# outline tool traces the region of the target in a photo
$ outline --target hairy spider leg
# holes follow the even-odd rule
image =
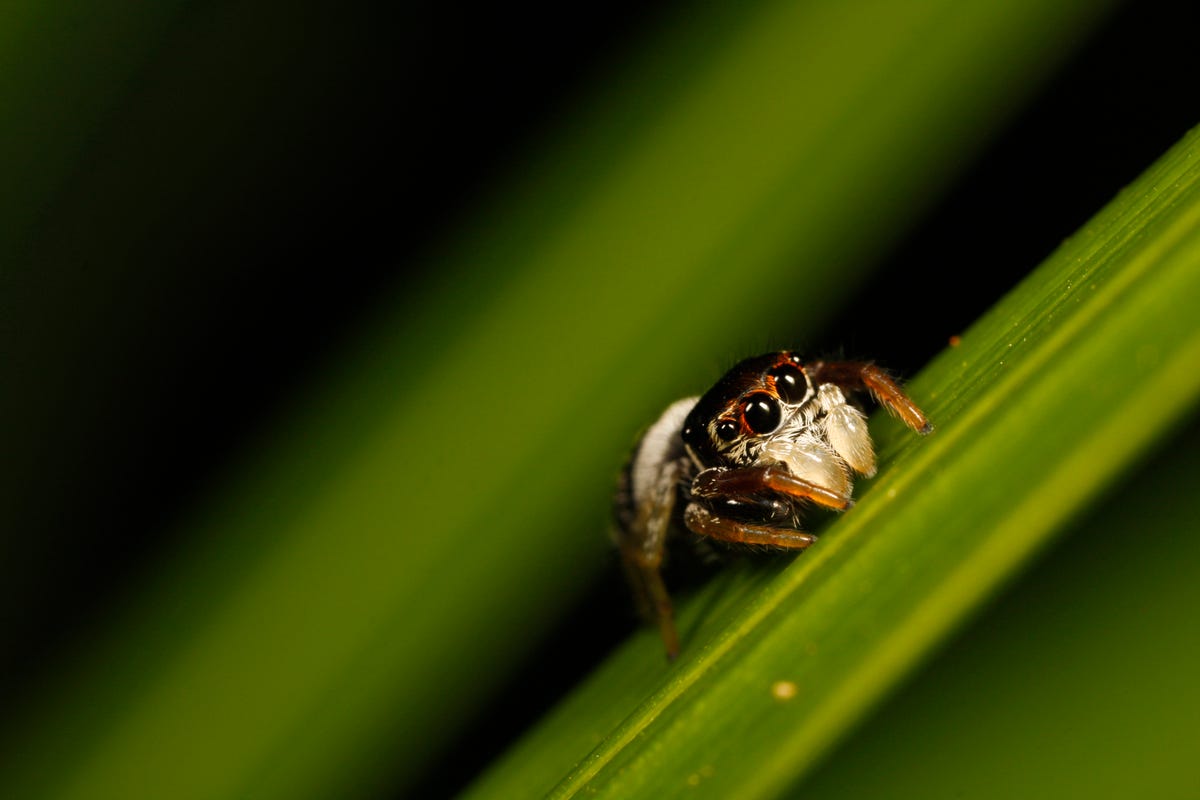
[[[668,655],[672,660],[677,656],[680,648],[674,621],[673,606],[662,577],[661,569],[679,480],[683,469],[682,463],[674,462],[665,466],[652,494],[638,506],[636,518],[629,531],[620,532],[618,542],[624,568],[642,614],[657,624]]]
[[[849,391],[868,391],[877,402],[899,417],[908,427],[923,435],[932,432],[932,426],[921,410],[884,370],[869,362],[816,362],[808,368],[814,383],[832,383]]]
[[[700,473],[692,485],[692,495],[705,498],[725,496],[746,496],[769,491],[780,493],[797,499],[808,500],[835,510],[845,510],[853,506],[853,500],[849,497],[794,475],[786,467],[773,464],[734,468],[711,468]]]
[[[795,530],[789,530],[733,520],[715,515],[699,504],[691,502],[685,510],[684,521],[688,528],[696,534],[727,542],[743,544],[758,545],[789,549],[805,549],[818,539],[815,535]]]

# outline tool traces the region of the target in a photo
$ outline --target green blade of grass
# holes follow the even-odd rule
[[[196,517],[184,548],[132,597],[117,621],[52,680],[24,714],[6,719],[10,758],[0,772],[0,795],[52,797],[326,797],[368,792],[380,775],[410,780],[603,560],[608,482],[634,429],[691,382],[695,368],[756,347],[768,332],[757,326],[732,333],[720,322],[732,302],[796,336],[796,318],[815,324],[986,131],[1096,17],[1095,3],[986,2],[966,5],[943,0],[916,4],[770,3],[699,13],[646,47],[569,130],[431,269],[437,278],[398,291],[377,323],[220,497]]]
[[[534,796],[546,790],[578,759],[551,794],[631,798],[672,796],[773,797],[797,781],[858,717],[1089,500],[1114,482],[1154,439],[1196,404],[1200,389],[1200,328],[1194,313],[1200,302],[1200,132],[1195,130],[1095,218],[916,379],[909,389],[937,425],[935,434],[919,442],[893,422],[883,441],[881,474],[821,542],[782,571],[739,574],[697,598],[682,614],[692,639],[681,663],[668,671],[652,631],[639,636],[475,788],[472,797]]]
[[[1196,536],[1200,511],[1200,417],[1193,411],[1190,427],[1165,437],[1155,458],[1132,478],[1098,500],[1057,545],[909,684],[875,713],[802,784],[802,795],[823,798],[920,797],[926,800],[1091,797],[1185,798],[1196,794],[1195,754],[1200,750],[1200,684],[1200,627],[1189,623],[1200,604],[1200,536]]]

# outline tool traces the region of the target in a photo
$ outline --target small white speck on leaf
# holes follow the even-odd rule
[[[793,699],[796,695],[798,690],[797,686],[794,682],[785,680],[775,681],[771,688],[771,693],[776,700],[783,702]]]

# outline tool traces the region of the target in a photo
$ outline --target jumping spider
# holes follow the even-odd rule
[[[805,364],[791,352],[782,351],[741,360],[705,394],[677,401],[644,433],[623,472],[613,506],[617,523],[615,536],[632,589],[645,615],[658,626],[669,657],[680,651],[671,602],[660,572],[669,536],[682,528],[700,537],[724,542],[801,550],[812,544],[817,537],[800,529],[801,511],[808,502],[839,511],[852,507],[852,473],[870,477],[876,470],[874,450],[863,412],[845,395],[866,392],[920,435],[933,429],[923,413],[882,369],[868,362],[816,362]]]

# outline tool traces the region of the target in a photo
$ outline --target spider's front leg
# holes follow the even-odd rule
[[[851,507],[853,502],[849,495],[840,493],[794,475],[787,467],[777,464],[730,468],[716,467],[705,470],[699,474],[693,483],[692,495],[703,498],[713,498],[723,496],[734,496],[747,497],[757,494],[773,492],[801,500],[811,501],[828,508],[841,511]]]
[[[773,527],[768,525],[756,524],[717,516],[699,503],[693,502],[685,508],[684,521],[688,528],[698,535],[736,544],[762,545],[784,549],[805,549],[818,539],[815,535],[796,530]]]
[[[815,536],[771,521],[776,514],[764,513],[764,521],[754,522],[719,516],[699,501],[704,499],[727,499],[748,506],[761,506],[765,512],[776,507],[778,502],[765,499],[772,496],[811,501],[834,510],[845,510],[853,504],[850,497],[794,475],[784,466],[772,464],[737,468],[711,468],[700,473],[692,484],[692,494],[698,501],[690,503],[684,512],[684,523],[696,534],[727,542],[768,546],[789,549],[804,549],[817,540]]]
[[[831,383],[849,391],[868,391],[878,403],[896,415],[910,428],[923,435],[932,432],[932,426],[922,411],[884,370],[869,362],[817,362],[809,367],[810,375],[815,384]]]

